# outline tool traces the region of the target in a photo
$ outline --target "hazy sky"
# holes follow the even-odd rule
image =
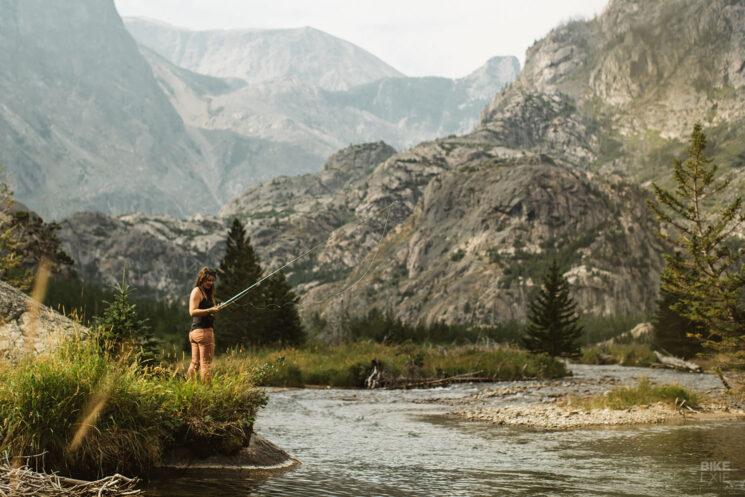
[[[516,55],[523,66],[525,50],[558,24],[577,17],[589,19],[600,13],[609,0],[114,0],[121,16],[148,17],[191,29],[274,28],[314,27],[364,48],[408,76],[429,76],[462,77],[483,64],[488,58],[498,55]]]

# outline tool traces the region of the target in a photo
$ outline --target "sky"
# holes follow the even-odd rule
[[[439,76],[453,78],[462,77],[481,66],[491,57],[501,55],[517,55],[522,68],[526,49],[557,25],[573,19],[590,19],[601,13],[608,0],[114,0],[120,15],[156,19],[173,25],[197,30],[255,28],[272,29],[310,26],[360,46],[408,76]]]

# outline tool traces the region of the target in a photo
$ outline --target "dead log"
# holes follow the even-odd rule
[[[653,351],[658,360],[663,366],[677,370],[682,371],[701,373],[702,369],[700,365],[669,355],[664,355],[657,351]]]

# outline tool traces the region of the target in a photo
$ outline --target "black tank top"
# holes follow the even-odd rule
[[[204,329],[213,328],[214,320],[214,315],[209,314],[205,316],[193,316],[191,330],[200,329]],[[200,292],[202,295],[202,300],[200,301],[198,309],[208,309],[214,306],[207,299],[204,295],[200,288]]]

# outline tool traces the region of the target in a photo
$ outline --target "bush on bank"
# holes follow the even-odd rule
[[[188,446],[205,453],[235,451],[247,443],[257,410],[267,401],[264,394],[255,388],[255,372],[251,368],[218,376],[208,385],[179,378],[164,370],[139,368],[129,355],[114,354],[109,345],[99,336],[76,336],[65,341],[52,352],[33,358],[27,358],[14,365],[0,364],[0,451],[13,456],[44,455],[31,460],[31,465],[73,476],[93,477],[116,472],[141,475],[147,474],[170,448]]]
[[[336,387],[364,387],[365,380],[371,371],[373,360],[377,361],[389,378],[423,379],[428,378],[444,378],[472,373],[497,381],[533,378],[554,378],[566,376],[568,372],[564,363],[545,355],[535,355],[515,347],[491,345],[470,345],[445,347],[428,344],[385,345],[371,341],[363,341],[332,346],[321,344],[313,344],[303,348],[259,349],[247,351],[234,351],[223,356],[218,360],[215,369],[217,375],[230,374],[247,369],[265,368],[262,384],[266,386],[289,386],[326,385]]]

